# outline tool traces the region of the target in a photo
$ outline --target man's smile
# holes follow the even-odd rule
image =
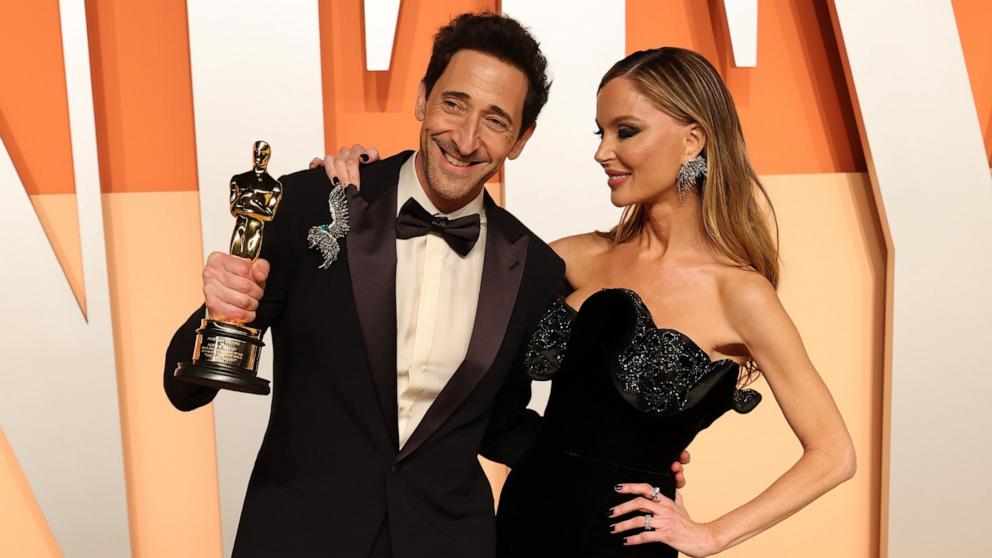
[[[434,142],[447,165],[448,168],[459,171],[463,171],[470,168],[487,162],[488,161],[479,160],[463,159],[458,156],[453,154],[444,148],[436,139]]]

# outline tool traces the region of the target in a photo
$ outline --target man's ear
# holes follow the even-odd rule
[[[688,126],[684,140],[687,159],[693,159],[702,152],[706,145],[706,134],[703,128],[699,124],[694,122]]]
[[[425,119],[426,101],[426,85],[422,79],[419,85],[417,101],[416,101],[414,114],[416,119],[421,122]]]
[[[533,134],[536,128],[536,122],[534,122],[522,133],[520,135],[513,145],[507,156],[508,159],[513,160],[519,156],[527,142]]]

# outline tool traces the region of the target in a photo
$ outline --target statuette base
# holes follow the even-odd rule
[[[221,389],[264,395],[270,394],[269,381],[257,376],[260,350],[264,345],[261,340],[261,331],[257,329],[235,324],[205,318],[197,332],[196,342],[192,363],[178,363],[174,374],[177,379],[187,383]]]

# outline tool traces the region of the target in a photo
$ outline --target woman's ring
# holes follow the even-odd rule
[[[660,494],[660,488],[658,487],[652,487],[652,490],[649,496],[649,498],[655,502],[660,502],[661,497]]]
[[[649,514],[644,516],[644,530],[647,531],[651,531],[653,530],[652,523],[653,516]]]

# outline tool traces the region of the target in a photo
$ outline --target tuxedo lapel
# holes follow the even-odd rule
[[[356,307],[373,380],[386,426],[394,448],[398,448],[396,361],[396,242],[395,224],[397,202],[396,192],[400,168],[412,152],[406,152],[385,160],[363,172],[361,190],[348,189],[350,231],[346,237],[349,268]]]
[[[523,274],[527,251],[528,237],[512,225],[505,211],[496,205],[487,194],[485,198],[488,230],[478,304],[473,330],[465,359],[441,391],[396,458],[399,462],[419,447],[448,420],[486,374],[491,366],[502,343],[517,296]]]

